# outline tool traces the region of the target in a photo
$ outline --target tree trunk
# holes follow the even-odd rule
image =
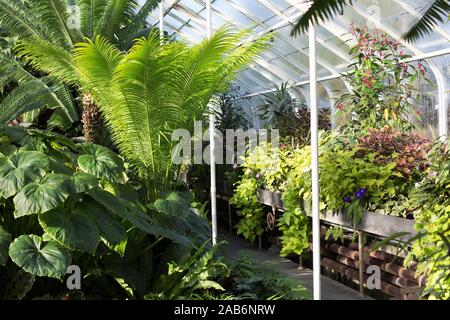
[[[83,97],[83,112],[82,117],[83,129],[83,133],[85,141],[91,143],[98,143],[100,138],[102,121],[100,110],[99,110],[90,93],[85,93]]]

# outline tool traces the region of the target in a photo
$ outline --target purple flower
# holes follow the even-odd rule
[[[258,173],[257,175],[256,173],[256,179],[260,179],[261,177],[262,176]]]
[[[343,198],[344,203],[348,203],[352,202],[352,197],[348,196],[347,196]]]
[[[367,190],[365,188],[361,188],[355,193],[355,197],[358,199],[361,199],[365,197],[367,193]]]

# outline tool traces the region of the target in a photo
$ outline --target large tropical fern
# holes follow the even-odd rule
[[[322,20],[326,20],[343,11],[345,6],[351,6],[354,0],[312,0],[312,4],[305,14],[298,19],[291,31],[291,36],[296,36],[301,33],[306,32],[309,27],[310,23],[317,23]],[[425,35],[430,33],[435,25],[440,22],[445,22],[450,13],[450,4],[449,0],[434,0],[426,7],[421,17],[410,29],[403,37],[406,41],[414,41]]]
[[[79,85],[85,91],[91,93],[100,107],[110,129],[113,138],[124,156],[134,165],[141,176],[146,179],[150,198],[154,198],[160,190],[169,190],[175,169],[172,163],[172,150],[175,144],[170,140],[173,130],[181,128],[193,131],[194,120],[200,120],[204,114],[211,97],[225,88],[229,80],[244,66],[255,58],[257,54],[267,46],[268,37],[256,41],[242,42],[250,34],[246,31],[237,32],[229,27],[223,27],[212,37],[193,47],[178,42],[161,45],[157,33],[152,33],[149,37],[137,40],[128,54],[124,54],[102,37],[76,45],[73,56],[64,54],[57,46],[45,41],[23,41],[18,49],[34,67],[50,74],[65,82]]]
[[[153,10],[161,0],[147,0],[140,6],[136,0],[74,0],[70,4],[76,7],[73,11],[79,13],[80,25],[77,30],[70,22],[69,15],[69,0],[0,0],[0,27],[3,32],[21,39],[32,39],[33,41],[49,43],[63,56],[69,55],[75,43],[83,41],[83,37],[90,38],[101,35],[117,45],[123,50],[127,50],[137,35],[148,34],[150,30],[147,25],[146,20],[151,10]],[[47,88],[42,87],[43,81],[37,76],[32,73],[28,73],[27,81],[32,81],[33,85],[23,81],[19,82],[12,77],[8,78],[4,73],[0,77],[0,93],[6,85],[13,83],[14,92],[8,92],[9,97],[0,96],[0,110],[6,111],[0,116],[0,125],[5,125],[5,120],[9,121],[11,116],[20,115],[22,111],[37,109],[54,108],[55,103],[47,104],[52,96],[55,100],[62,89],[67,93],[71,92],[64,83],[47,83]],[[69,99],[66,95],[60,102],[54,116],[49,120],[50,128],[60,124],[66,128],[70,127],[70,121],[78,121],[79,116],[74,117],[74,113],[77,109],[74,105],[74,96]],[[9,63],[11,68],[16,68],[18,60],[12,59],[8,61],[2,59],[2,63]],[[18,104],[25,101],[25,105]],[[18,98],[14,102],[14,97]]]

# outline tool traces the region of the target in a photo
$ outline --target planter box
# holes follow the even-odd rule
[[[275,207],[279,209],[284,209],[283,204],[281,198],[281,193],[279,192],[272,192],[267,190],[261,189],[258,192],[258,197],[261,203],[265,205]]]
[[[414,228],[415,221],[399,217],[384,215],[374,212],[365,212],[359,224],[354,226],[351,220],[345,213],[333,214],[331,212],[321,213],[321,219],[330,223],[341,225],[347,227],[383,237],[388,237],[396,233],[405,232],[410,233],[396,239],[406,241],[411,237],[417,234],[417,232]]]
[[[414,228],[415,220],[410,220],[399,217],[384,215],[374,212],[365,212],[359,224],[354,226],[350,218],[349,219],[345,213],[334,214],[331,212],[321,213],[321,220],[330,223],[361,231],[367,233],[383,237],[388,237],[400,232],[407,232],[410,234],[396,239],[405,241],[417,234]],[[258,196],[261,203],[268,206],[272,206],[282,210],[284,209],[280,192],[273,192],[266,190],[258,190]]]

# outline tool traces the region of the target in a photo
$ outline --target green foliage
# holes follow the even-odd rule
[[[281,139],[285,144],[295,146],[301,146],[310,142],[310,111],[309,107],[301,103],[290,94],[288,81],[278,86],[274,84],[275,91],[263,95],[264,103],[257,108],[260,117],[266,127],[278,129]],[[331,130],[331,124],[330,109],[324,108],[319,111],[319,128],[325,130]]]
[[[288,277],[277,272],[268,264],[261,265],[246,256],[242,256],[230,265],[230,274],[228,278],[232,280],[232,284],[228,286],[230,294],[242,299],[271,300],[304,300],[311,299],[311,295],[309,291],[295,279]]]
[[[197,298],[203,294],[201,293],[209,290],[220,291],[226,291],[218,282],[213,280],[227,275],[228,271],[227,266],[216,257],[217,246],[206,250],[207,243],[205,243],[195,251],[191,256],[179,263],[173,262],[169,264],[168,273],[161,276],[155,284],[152,294],[145,297],[151,299],[188,299]]]
[[[34,278],[22,276],[23,271],[40,278],[45,277],[61,279],[65,276],[67,267],[72,262],[80,266],[87,278],[87,283],[112,282],[119,288],[116,298],[128,292],[130,298],[141,297],[151,289],[153,272],[167,273],[167,260],[153,260],[153,250],[162,255],[172,251],[172,246],[179,245],[183,250],[183,256],[204,242],[209,233],[208,222],[194,213],[189,208],[190,197],[170,193],[147,208],[138,191],[126,183],[125,165],[120,157],[108,149],[92,144],[75,144],[65,137],[51,132],[13,128],[5,128],[0,135],[0,169],[3,186],[0,202],[0,282],[10,282],[22,287],[24,291],[15,291],[10,288],[1,295],[8,298],[23,298],[33,288]],[[138,276],[145,269],[149,277]],[[131,288],[131,293],[124,288]]]
[[[258,107],[260,118],[266,122],[266,126],[270,128],[278,128],[280,122],[282,118],[290,116],[294,116],[295,109],[299,104],[297,100],[291,96],[289,92],[288,83],[281,83],[281,86],[274,85],[275,91],[272,93],[265,94],[263,97],[265,103]]]
[[[382,203],[396,196],[402,178],[401,174],[394,171],[396,163],[378,164],[375,160],[375,154],[365,154],[362,156],[358,154],[359,148],[356,146],[348,150],[336,146],[329,149],[327,145],[323,145],[320,157],[320,169],[321,201],[323,201],[323,208],[333,211],[338,211],[344,209],[346,213],[352,218],[355,224],[359,222],[365,209],[372,203],[377,204]]]
[[[242,234],[245,238],[254,241],[264,230],[264,214],[258,198],[258,191],[261,189],[275,191],[283,189],[285,173],[288,169],[285,164],[284,158],[287,157],[288,151],[282,151],[270,145],[260,145],[249,151],[241,167],[243,174],[236,185],[235,192],[230,202],[238,208],[238,213],[242,218],[236,227],[238,234]]]
[[[415,84],[420,75],[425,75],[424,67],[420,64],[418,68],[401,61],[407,57],[400,47],[399,43],[389,40],[386,33],[370,33],[366,27],[359,28],[352,26],[351,32],[356,38],[358,43],[350,52],[356,61],[352,66],[354,70],[347,76],[351,86],[351,92],[342,96],[337,102],[337,109],[346,116],[345,130],[349,130],[355,135],[371,127],[380,128],[386,125],[396,128],[408,130],[412,127],[410,119],[412,112],[412,101],[415,90]]]
[[[448,17],[450,10],[450,3],[446,0],[435,0],[430,3],[426,9],[422,14],[420,19],[414,24],[404,36],[404,39],[412,42],[429,34],[433,31],[435,26],[439,23],[444,23],[448,22]]]
[[[334,16],[343,12],[345,7],[353,4],[353,0],[315,0],[309,8],[296,22],[291,32],[292,37],[307,31],[311,22],[316,24],[320,21],[330,19]],[[442,23],[446,22],[446,19],[450,10],[450,5],[447,0],[434,0],[428,4],[421,16],[413,26],[404,34],[403,38],[407,41],[414,41],[428,34],[432,31],[434,26],[440,22]]]
[[[226,93],[219,95],[216,104],[215,112],[216,128],[225,136],[227,129],[232,129],[236,130],[240,129],[245,130],[250,127],[250,120],[249,116],[245,111],[241,102],[242,95],[236,87],[231,87],[231,89]]]
[[[313,2],[307,11],[298,19],[291,31],[291,36],[295,36],[307,31],[311,23],[316,24],[320,21],[329,19],[333,16],[337,14],[342,12],[345,6],[352,4],[352,0],[318,0]]]
[[[303,198],[310,198],[311,182],[310,170],[311,158],[311,149],[308,145],[304,147],[293,151],[292,156],[287,160],[291,169],[286,176],[287,184],[283,193],[282,198],[285,210],[278,222],[278,227],[282,233],[281,237],[282,247],[281,254],[286,255],[292,253],[301,254],[309,248],[309,227],[308,229],[309,220],[306,213],[308,209],[304,206],[309,206],[309,202],[303,201]]]
[[[60,279],[65,275],[67,267],[70,265],[71,260],[71,256],[68,251],[61,246],[55,241],[44,241],[41,237],[34,235],[21,235],[10,244],[9,253],[11,258],[19,267],[28,272],[35,275],[45,277],[52,277]]]
[[[145,20],[161,0],[148,0],[139,5],[138,1],[108,0],[91,1],[87,0],[78,0],[71,4],[70,11],[68,2],[63,0],[45,0],[13,1],[1,0],[0,5],[0,24],[2,28],[2,33],[7,35],[4,49],[0,54],[0,71],[2,75],[0,82],[0,92],[5,90],[5,97],[0,96],[0,126],[28,111],[44,111],[48,109],[55,109],[47,119],[46,124],[50,128],[57,127],[64,130],[70,130],[73,123],[77,123],[80,119],[75,101],[77,93],[63,83],[30,69],[24,62],[16,57],[16,53],[12,48],[18,39],[24,40],[47,41],[65,53],[72,49],[75,43],[83,41],[84,37],[93,38],[97,35],[102,35],[115,44],[122,50],[129,50],[133,40],[142,36],[148,36],[152,29]]]
[[[235,205],[238,210],[238,213],[242,218],[236,227],[238,234],[242,234],[245,238],[251,241],[255,240],[257,236],[261,235],[264,230],[263,209],[262,205],[259,202],[257,195],[259,188],[260,190],[258,181],[253,177],[243,177],[237,184],[234,194],[229,203]]]
[[[340,240],[342,244],[344,241],[344,231],[342,227],[343,226],[330,226],[327,230],[325,236],[325,240],[332,239],[336,241]]]
[[[194,119],[201,119],[212,96],[222,90],[239,69],[252,60],[267,44],[267,38],[238,45],[248,35],[248,31],[236,32],[230,27],[224,27],[210,38],[193,47],[188,47],[181,43],[168,43],[160,46],[158,34],[152,33],[147,39],[143,38],[136,41],[129,53],[125,55],[103,38],[98,37],[92,42],[77,44],[73,56],[48,42],[40,41],[23,41],[20,50],[35,68],[47,72],[62,81],[80,85],[84,91],[91,93],[102,111],[111,131],[112,137],[123,155],[137,170],[140,176],[147,180],[149,199],[154,200],[159,192],[170,188],[175,167],[172,163],[172,150],[176,143],[169,139],[174,129],[183,128],[193,131]]]
[[[415,227],[420,236],[413,242],[411,250],[407,259],[405,259],[405,264],[409,263],[413,258],[419,261],[418,274],[426,274],[429,278],[423,295],[429,295],[429,299],[435,299],[450,300],[450,294],[450,194],[450,153],[448,147],[449,140],[444,143],[436,143],[430,156],[433,161],[428,176],[418,185],[417,189],[412,191],[411,199],[417,211],[415,216],[416,222]]]

